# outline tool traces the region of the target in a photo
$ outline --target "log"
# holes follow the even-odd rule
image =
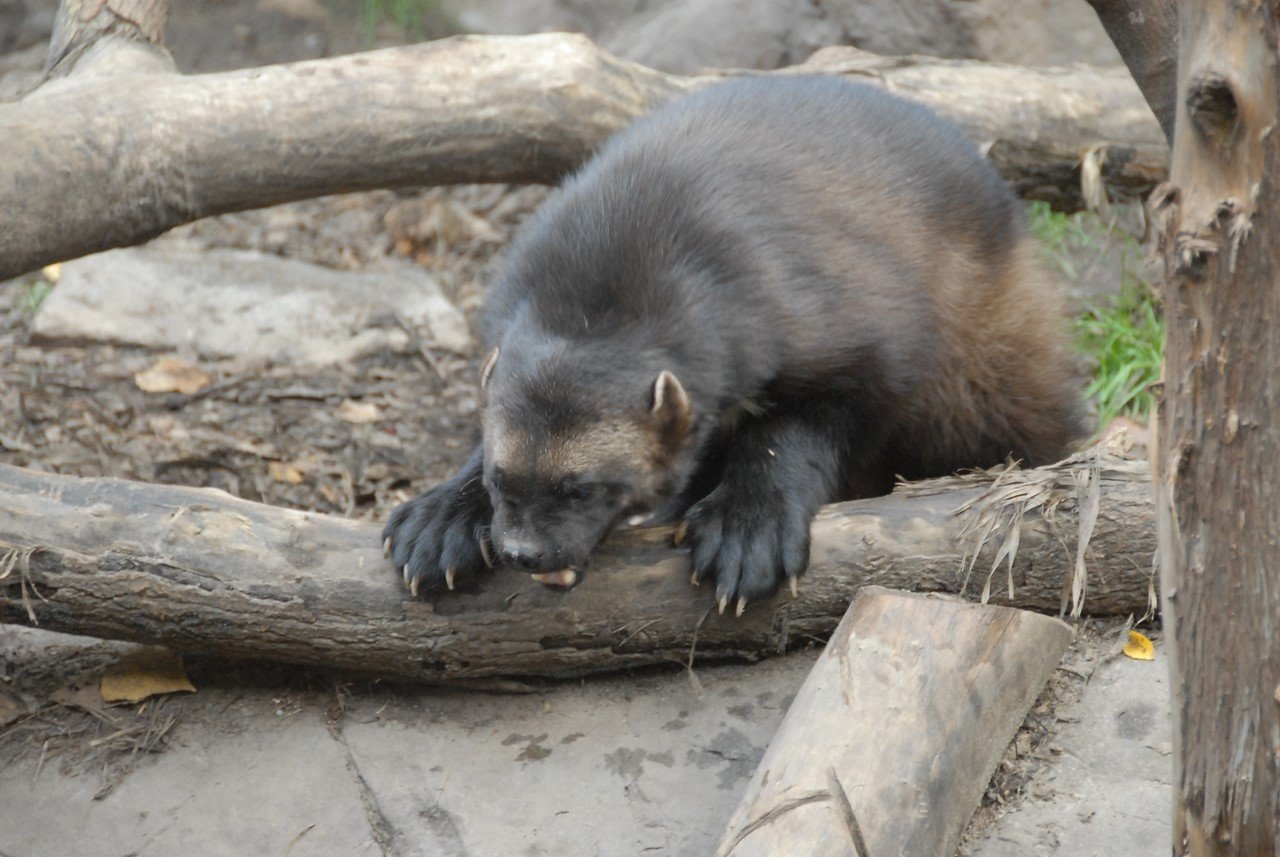
[[[1058,612],[1071,589],[1078,528],[1077,475],[1096,472],[1097,520],[1089,540],[1086,608],[1095,615],[1143,613],[1150,598],[1154,528],[1146,464],[1093,455],[1053,467],[993,475],[921,485],[915,491],[828,507],[813,522],[812,564],[794,601],[786,594],[750,607],[741,619],[715,614],[711,587],[690,588],[687,554],[672,548],[669,529],[654,528],[618,533],[597,551],[581,585],[564,594],[545,589],[521,573],[497,570],[476,593],[445,593],[424,601],[412,600],[380,549],[380,525],[255,504],[215,490],[52,475],[0,465],[0,620],[92,636],[163,644],[188,652],[329,667],[435,683],[475,677],[565,677],[646,665],[760,658],[829,634],[862,584],[978,596],[991,578],[991,601]],[[962,558],[993,521],[970,576]],[[1009,572],[1000,547],[1016,544]],[[1001,570],[989,578],[988,570],[998,556]]]
[[[53,262],[141,242],[200,217],[329,194],[385,187],[481,182],[550,183],[580,164],[606,137],[668,98],[718,80],[730,71],[687,77],[662,73],[610,56],[579,35],[543,34],[523,37],[463,37],[314,61],[191,76],[178,75],[162,50],[145,39],[112,38],[61,59],[60,73],[20,101],[0,106],[0,281]],[[1068,208],[1080,206],[1080,165],[1087,156],[1100,163],[1109,192],[1122,197],[1143,193],[1165,176],[1167,146],[1158,124],[1132,80],[1121,69],[1031,69],[971,61],[876,56],[850,48],[828,48],[800,66],[776,72],[837,74],[876,85],[927,104],[957,122],[1022,194]]]
[[[796,697],[752,778],[716,852],[717,857],[775,857],[798,854],[826,857],[953,855],[1001,757],[1074,635],[1070,627],[1057,619],[1015,609],[863,587]]]

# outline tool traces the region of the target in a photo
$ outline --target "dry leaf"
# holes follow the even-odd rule
[[[382,414],[380,409],[376,404],[356,401],[351,399],[345,399],[337,409],[338,418],[348,423],[359,424],[372,423],[382,419]]]
[[[154,646],[143,646],[122,656],[119,660],[101,679],[101,696],[104,701],[134,703],[161,694],[177,692],[195,692],[194,688],[186,674],[179,656],[167,648]]]
[[[304,476],[301,470],[291,464],[283,462],[271,461],[268,465],[269,474],[273,480],[281,483],[294,484],[298,484],[304,481]]]
[[[1154,659],[1154,644],[1148,637],[1132,629],[1129,633],[1129,642],[1121,649],[1125,655],[1132,659],[1149,661]]]
[[[146,392],[155,393],[166,393],[177,392],[192,395],[210,384],[210,376],[198,368],[176,357],[163,357],[148,369],[135,374],[135,382],[139,388]]]

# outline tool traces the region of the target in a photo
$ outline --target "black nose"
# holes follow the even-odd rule
[[[539,568],[543,557],[542,552],[533,546],[519,542],[509,541],[503,546],[502,557],[506,564],[524,569],[533,570]]]

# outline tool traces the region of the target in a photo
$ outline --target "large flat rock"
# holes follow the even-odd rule
[[[967,857],[1027,857],[1032,854],[1059,857],[1164,857],[1170,853],[1172,830],[1172,739],[1166,647],[1158,640],[1156,661],[1135,661],[1120,656],[1096,668],[1076,705],[1057,713],[1062,729],[1054,738],[1061,752],[1028,783],[1027,796],[961,852]]]
[[[61,279],[34,319],[34,334],[45,339],[115,343],[197,353],[202,356],[314,365],[338,363],[384,349],[404,350],[413,344],[407,326],[429,346],[454,352],[468,351],[472,341],[465,316],[445,296],[434,276],[415,266],[376,272],[345,272],[256,252],[223,249],[199,251],[167,246],[149,246],[108,251],[63,264]]]

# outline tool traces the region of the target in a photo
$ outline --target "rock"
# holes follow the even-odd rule
[[[598,4],[576,0],[530,0],[515,5],[504,0],[448,0],[447,7],[468,30],[496,34],[521,34],[554,30],[583,32],[615,54],[668,72],[685,73],[715,67],[771,69],[804,61],[818,47],[847,44],[887,55],[921,54],[957,58],[971,58],[1031,65],[1057,65],[1073,63],[1118,64],[1120,59],[1086,0],[917,0],[908,4],[892,0],[602,0]]]
[[[46,340],[97,341],[194,352],[209,357],[232,357],[314,365],[341,363],[382,349],[406,350],[412,338],[396,320],[396,313],[432,347],[464,353],[472,346],[466,318],[443,294],[434,276],[416,266],[381,272],[343,272],[267,254],[234,250],[193,251],[183,248],[149,246],[104,252],[63,264],[61,279],[34,319],[34,334]]]
[[[623,23],[601,42],[607,50],[642,64],[669,72],[689,74],[705,68],[737,68],[772,69],[801,62],[821,46],[848,43],[844,30],[823,7],[806,0],[674,0],[646,15],[638,16]]]

